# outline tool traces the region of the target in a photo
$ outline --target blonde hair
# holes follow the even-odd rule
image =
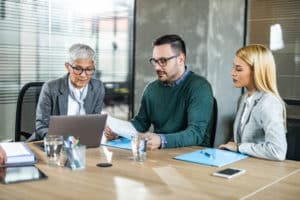
[[[258,91],[269,92],[278,98],[281,102],[283,106],[283,113],[284,121],[286,121],[286,111],[284,102],[280,96],[277,88],[276,79],[276,67],[275,63],[274,58],[271,52],[266,46],[259,44],[252,44],[241,48],[236,52],[236,56],[238,57],[248,64],[252,70],[254,74],[254,82],[255,86]]]

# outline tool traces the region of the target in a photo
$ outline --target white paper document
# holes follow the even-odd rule
[[[131,137],[132,136],[137,134],[137,131],[131,123],[131,122],[123,120],[118,119],[110,116],[108,116],[107,120],[107,124],[111,130],[120,136],[130,139]]]
[[[13,143],[1,143],[1,145],[5,151],[7,156],[7,157],[18,156],[31,155],[31,153],[24,145],[24,143],[20,143],[17,142]]]
[[[28,165],[32,165],[37,162],[35,155],[30,149],[26,143],[22,142],[13,142],[9,143],[0,143],[1,146],[4,150],[7,156],[7,160],[5,163],[6,166],[16,166],[20,165],[23,166]]]

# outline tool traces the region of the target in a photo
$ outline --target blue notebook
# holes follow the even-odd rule
[[[221,167],[228,164],[247,158],[248,156],[243,154],[229,151],[212,148],[206,148],[197,151],[185,154],[184,154],[174,157],[175,159],[184,161],[213,166]]]
[[[119,139],[108,141],[105,143],[103,144],[107,146],[114,147],[124,149],[131,150],[131,140],[126,138],[119,138]]]

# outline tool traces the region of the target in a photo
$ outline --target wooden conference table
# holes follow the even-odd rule
[[[245,159],[220,168],[201,165],[174,160],[173,157],[180,154],[198,150],[200,147],[191,147],[153,151],[148,152],[147,159],[144,163],[134,162],[131,158],[131,151],[100,146],[102,147],[87,150],[86,157],[86,169],[81,171],[72,171],[66,168],[48,166],[45,162],[45,154],[33,146],[33,149],[39,157],[39,162],[35,165],[48,175],[48,180],[34,181],[8,185],[0,185],[0,199],[41,199],[45,200],[52,199],[140,199],[227,199],[300,199],[300,162],[290,161],[278,162],[252,158]],[[234,167],[246,169],[246,173],[230,180],[212,176],[211,173],[227,167]],[[96,167],[97,163],[105,161],[104,149],[106,148],[113,153],[112,167],[102,168]]]

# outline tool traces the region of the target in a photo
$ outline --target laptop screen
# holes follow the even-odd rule
[[[56,135],[71,136],[79,137],[79,143],[85,145],[88,147],[99,147],[103,133],[106,124],[107,114],[94,114],[92,115],[73,115],[69,116],[65,115],[57,116],[51,116],[50,119],[48,133],[50,135]]]

